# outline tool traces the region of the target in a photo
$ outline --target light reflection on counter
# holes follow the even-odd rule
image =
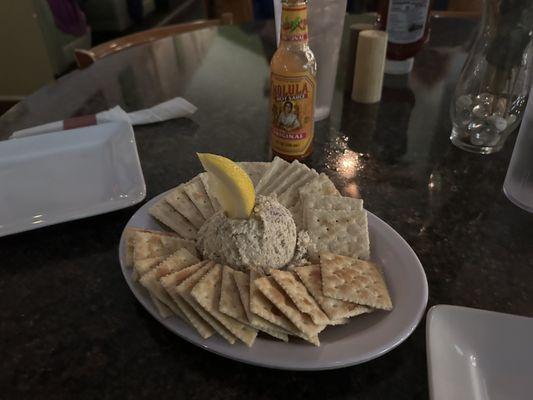
[[[350,182],[345,188],[345,193],[350,197],[357,198],[361,198],[358,186],[355,182]]]
[[[364,163],[363,154],[355,152],[351,150],[345,150],[343,154],[338,157],[336,171],[341,175],[346,178],[351,178],[357,175],[357,172],[364,168]]]

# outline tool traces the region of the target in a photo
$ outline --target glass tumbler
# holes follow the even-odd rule
[[[508,199],[518,206],[530,212],[533,212],[533,101],[530,93],[529,100],[524,115],[522,124],[520,128],[506,176],[503,187],[503,190]]]

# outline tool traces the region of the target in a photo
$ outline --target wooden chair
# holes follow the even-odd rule
[[[219,19],[198,20],[190,22],[155,28],[124,36],[96,46],[89,50],[81,49],[76,49],[74,54],[78,68],[85,68],[92,64],[98,60],[131,47],[152,42],[167,37],[182,33],[214,26],[233,24],[233,17],[231,13],[223,13]]]

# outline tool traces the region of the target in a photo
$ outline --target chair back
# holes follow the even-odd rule
[[[96,61],[131,47],[148,43],[178,34],[215,26],[233,24],[233,17],[231,13],[223,13],[219,19],[198,20],[186,23],[172,25],[155,28],[135,33],[114,39],[96,46],[88,50],[82,49],[75,49],[74,54],[78,68],[85,68],[92,64]]]

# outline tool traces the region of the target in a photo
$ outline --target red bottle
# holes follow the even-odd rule
[[[379,21],[380,29],[387,31],[388,37],[387,58],[385,68],[385,73],[394,74],[404,74],[411,71],[413,64],[413,58],[420,50],[428,38],[428,22],[431,0],[380,0],[378,4]]]

